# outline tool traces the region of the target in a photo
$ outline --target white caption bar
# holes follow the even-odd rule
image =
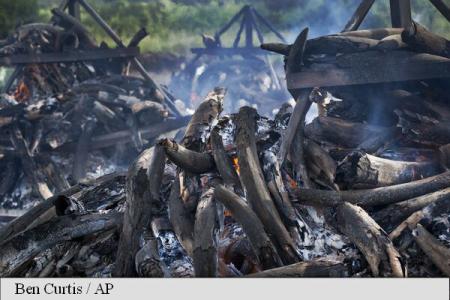
[[[288,299],[341,300],[366,300],[395,299],[422,300],[426,299],[449,300],[449,279],[258,279],[130,279],[61,279],[45,278],[41,279],[1,278],[1,300],[76,299],[108,299],[112,300],[143,299],[198,300],[223,300],[256,299],[261,300]]]

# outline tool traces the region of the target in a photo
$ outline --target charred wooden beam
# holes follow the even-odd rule
[[[215,188],[214,195],[215,199],[223,204],[226,208],[230,210],[236,221],[242,225],[243,229],[251,243],[252,247],[260,262],[264,270],[265,269],[269,269],[275,267],[281,266],[282,264],[281,260],[261,221],[252,209],[246,204],[244,200],[222,185],[220,185]]]
[[[150,228],[151,221],[156,214],[160,213],[161,208],[160,197],[159,193],[161,186],[165,163],[165,153],[162,146],[157,145],[153,148],[148,149],[143,152],[131,166],[128,172],[126,188],[127,202],[123,225],[113,276],[124,277],[128,277],[136,275],[135,262],[135,256],[140,247],[140,242],[143,231]]]
[[[191,48],[190,50],[193,54],[198,55],[209,55],[220,56],[249,55],[263,55],[268,53],[264,51],[262,51],[259,47],[255,47],[251,46],[253,47],[237,48],[232,47],[230,48],[223,47],[211,48]]]
[[[362,206],[367,207],[390,204],[413,198],[447,188],[450,183],[450,172],[446,172],[427,178],[411,182],[379,188],[362,190],[340,191],[331,191],[297,188],[295,193],[299,200],[312,205],[331,206],[336,206],[344,202],[348,202]]]
[[[296,90],[305,88],[324,87],[386,83],[415,80],[422,80],[436,78],[446,78],[450,77],[450,60],[440,56],[416,53],[402,50],[383,52],[374,50],[343,55],[337,57],[339,68],[332,64],[320,69],[310,68],[304,68],[301,72],[289,73],[286,74],[287,86],[289,90]]]
[[[337,224],[339,228],[358,248],[364,255],[370,267],[373,276],[382,276],[391,275],[395,277],[406,277],[406,271],[402,263],[402,258],[395,248],[388,236],[376,222],[361,208],[349,203],[345,203],[337,207]]]
[[[0,57],[0,65],[8,66],[20,64],[43,64],[61,62],[91,61],[96,60],[103,60],[113,58],[127,58],[139,55],[139,48],[119,48],[117,49],[105,49],[69,51],[51,53],[27,54],[18,54],[10,56]]]

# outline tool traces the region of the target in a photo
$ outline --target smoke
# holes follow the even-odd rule
[[[309,8],[310,12],[302,17],[298,17],[293,26],[286,31],[286,35],[289,42],[293,42],[297,36],[305,27],[309,27],[309,34],[308,39],[320,36],[327,35],[340,32],[344,27],[361,1],[351,0],[348,1],[315,1],[321,5],[318,5],[314,8]],[[305,6],[311,6],[311,1],[299,1],[297,10],[302,11],[302,3]]]
[[[216,86],[223,86],[229,90],[226,100],[225,113],[236,112],[243,105],[250,105],[258,109],[261,114],[269,116],[285,102],[289,101],[291,97],[285,85],[283,64],[282,57],[273,55],[270,59],[275,62],[275,70],[281,84],[281,89],[275,91],[269,68],[265,64],[262,58],[258,61],[248,58],[241,59],[206,56],[197,63],[197,69],[184,71],[191,71],[190,77],[181,73],[177,76],[173,77],[170,86],[172,92],[179,98],[183,100],[188,108],[194,109],[202,100],[205,95]],[[355,0],[331,1],[295,1],[289,6],[293,9],[287,9],[282,3],[278,4],[270,2],[270,6],[263,0],[251,2],[259,12],[273,22],[274,27],[281,32],[289,43],[293,42],[302,29],[309,27],[309,38],[340,32],[344,27],[361,1]],[[263,39],[268,42],[278,42],[274,35],[266,31]],[[233,37],[230,42],[225,40],[222,46],[231,47]],[[311,118],[317,114],[316,108],[312,106]],[[234,35],[237,28],[232,27],[228,35]],[[273,6],[280,6],[278,12]],[[258,45],[255,38],[255,45]]]

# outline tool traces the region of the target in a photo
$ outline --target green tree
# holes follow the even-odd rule
[[[37,0],[0,0],[0,38],[4,38],[17,26],[22,24],[36,21],[38,18],[38,7]]]

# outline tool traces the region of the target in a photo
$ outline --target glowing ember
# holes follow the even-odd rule
[[[285,175],[290,187],[290,188],[294,189],[299,187],[298,186],[297,182],[293,179],[287,174],[285,174]]]
[[[14,93],[14,97],[16,101],[20,102],[24,102],[28,100],[30,98],[31,94],[29,89],[23,81],[21,81],[17,87],[16,91]]]
[[[233,157],[232,160],[233,165],[238,174],[239,176],[240,174],[240,169],[238,161],[238,158],[237,157]]]

